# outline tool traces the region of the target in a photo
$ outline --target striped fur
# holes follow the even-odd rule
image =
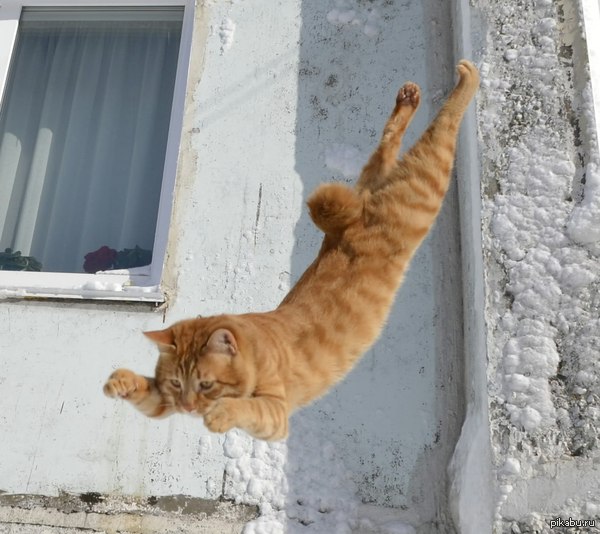
[[[122,368],[112,374],[103,390],[108,396],[125,398],[148,417],[162,417],[177,412],[186,412],[203,417],[207,427],[214,432],[224,432],[234,427],[241,428],[257,438],[278,439],[287,436],[289,415],[292,411],[322,395],[348,372],[379,335],[411,258],[431,227],[439,211],[449,184],[458,130],[464,113],[478,86],[478,72],[470,62],[463,60],[458,65],[459,82],[428,129],[401,160],[397,159],[403,135],[419,105],[420,91],[414,83],[407,83],[400,89],[392,115],[385,125],[382,141],[368,161],[354,189],[338,184],[322,184],[308,199],[309,210],[316,225],[326,233],[317,257],[276,310],[265,313],[213,316],[182,321],[165,330],[145,333],[158,345],[160,352],[155,379],[143,377]]]

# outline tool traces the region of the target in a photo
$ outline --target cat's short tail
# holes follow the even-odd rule
[[[310,196],[307,201],[311,217],[313,221],[321,230],[327,234],[336,234],[341,232],[347,227],[360,219],[363,209],[363,203],[361,199],[354,190],[342,184],[337,183],[321,184]]]

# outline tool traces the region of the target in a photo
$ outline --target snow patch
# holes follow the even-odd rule
[[[0,300],[19,298],[23,298],[27,295],[26,291],[22,289],[0,289]]]
[[[325,163],[328,168],[334,171],[339,172],[343,175],[345,179],[349,181],[357,179],[361,172],[363,166],[366,159],[363,153],[355,146],[344,144],[335,144],[325,149]]]
[[[528,431],[533,431],[540,427],[550,425],[555,419],[555,410],[552,401],[548,379],[556,373],[559,357],[555,343],[550,338],[533,335],[527,335],[513,338],[507,342],[504,348],[505,360],[505,369],[510,372],[504,376],[503,396],[512,422]]]
[[[236,27],[235,23],[229,18],[225,18],[222,22],[219,29],[219,36],[221,43],[221,54],[230,49],[234,42],[234,38]]]
[[[487,414],[481,407],[477,407],[473,404],[469,404],[460,436],[448,469],[451,482],[449,494],[449,505],[455,525],[459,526],[462,534],[479,534],[490,531],[492,518],[485,513],[492,509],[493,505],[489,500],[489,489],[492,484],[490,473],[491,460],[488,447],[489,435],[487,424]],[[473,496],[478,496],[476,501]]]
[[[583,198],[579,204],[574,208],[567,226],[569,235],[575,242],[592,247],[594,251],[599,251],[598,245],[600,244],[600,171],[597,164],[591,163],[586,167]]]
[[[597,517],[600,511],[600,506],[596,504],[591,502],[587,502],[585,505],[585,512],[588,517]]]
[[[301,413],[293,417],[290,436],[286,442],[266,442],[252,439],[244,432],[237,430],[230,431],[223,442],[223,451],[228,460],[226,468],[225,496],[238,502],[259,505],[261,516],[245,525],[244,534],[277,534],[284,532],[290,534],[319,534],[326,532],[349,534],[359,526],[361,532],[379,534],[415,534],[413,527],[397,521],[384,521],[377,523],[370,519],[361,518],[358,510],[360,503],[354,482],[333,444],[325,436],[318,433],[302,417]]]
[[[82,290],[101,291],[109,291],[120,292],[124,290],[122,283],[112,282],[105,282],[98,280],[91,280],[84,283],[81,287]]]
[[[520,461],[518,459],[509,457],[506,460],[503,467],[500,469],[501,474],[508,476],[519,475],[521,471]]]
[[[235,459],[242,457],[242,456],[251,452],[251,444],[250,440],[245,438],[241,432],[235,432],[231,431],[226,436],[223,445],[223,451],[226,458]]]
[[[371,7],[366,9],[357,2],[351,2],[347,0],[336,0],[335,4],[335,8],[329,11],[326,18],[329,23],[339,26],[355,26],[361,28],[362,32],[370,38],[375,38],[380,34],[381,16],[375,7]]]

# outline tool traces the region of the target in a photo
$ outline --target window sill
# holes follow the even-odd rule
[[[137,273],[126,271],[105,272],[94,274],[50,273],[0,271],[0,300],[7,299],[52,299],[93,300],[162,303],[166,300],[158,285],[152,285],[150,276]]]

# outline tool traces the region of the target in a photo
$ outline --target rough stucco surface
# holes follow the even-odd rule
[[[486,264],[489,366],[488,371],[492,449],[496,476],[496,532],[597,532],[600,503],[599,449],[598,320],[598,244],[593,232],[586,230],[579,211],[591,204],[594,191],[585,185],[595,182],[596,136],[590,114],[587,60],[577,2],[523,1],[474,2],[485,31],[481,61],[483,81],[479,99]],[[557,517],[596,520],[596,527],[550,529],[549,520]]]

